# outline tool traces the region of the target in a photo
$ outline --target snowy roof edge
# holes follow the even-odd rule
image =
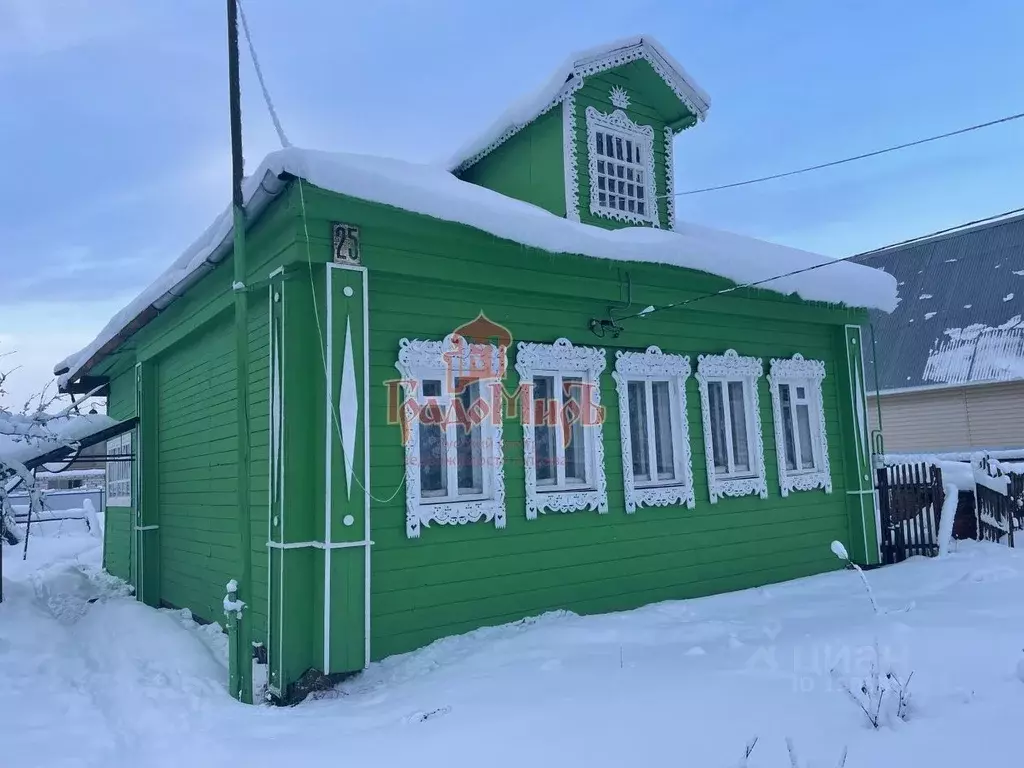
[[[642,58],[646,59],[686,105],[700,120],[704,120],[711,103],[710,97],[685,70],[682,65],[663,48],[653,36],[644,34],[620,39],[571,54],[554,72],[542,87],[520,98],[500,114],[489,127],[460,146],[445,163],[450,171],[458,171],[475,163],[541,116],[560,103],[582,83],[582,78]]]
[[[807,300],[892,311],[898,302],[895,278],[883,271],[845,261],[828,262],[825,256],[679,221],[675,230],[634,227],[610,230],[565,219],[533,205],[458,179],[442,167],[385,158],[291,148],[268,154],[255,173],[244,180],[243,194],[250,224],[255,222],[260,212],[284,187],[286,174],[326,190],[473,227],[500,238],[553,253],[565,253],[630,262],[661,263],[714,274],[737,283],[768,281],[758,287],[783,294],[796,294]],[[120,345],[124,331],[136,332],[230,253],[233,228],[230,207],[159,277],[107,323],[92,342],[54,367],[62,388]],[[822,279],[819,270],[777,277],[821,264],[828,266],[831,279]]]

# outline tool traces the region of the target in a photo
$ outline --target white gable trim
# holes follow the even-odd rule
[[[700,120],[704,120],[710,105],[710,98],[656,42],[647,36],[617,42],[570,58],[542,90],[505,113],[484,133],[458,150],[448,162],[448,170],[458,173],[476,163],[496,149],[513,136],[574,94],[581,87],[585,78],[641,59],[646,60],[686,107]]]

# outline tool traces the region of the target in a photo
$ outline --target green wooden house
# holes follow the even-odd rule
[[[134,456],[133,470],[110,475],[104,563],[148,604],[188,608],[201,620],[225,622],[225,584],[236,581],[231,612],[264,669],[270,694],[287,698],[303,675],[348,673],[445,636],[561,608],[589,614],[750,587],[837,568],[829,543],[840,538],[862,564],[878,560],[860,348],[865,308],[893,309],[896,283],[883,272],[843,262],[747,288],[742,286],[828,261],[817,255],[674,221],[676,135],[704,120],[710,100],[658,43],[645,35],[573,56],[540,91],[520,102],[444,167],[288,148],[270,155],[246,181],[246,256],[235,258],[230,212],[221,216],[161,278],[115,318],[91,345],[56,367],[65,390],[105,389],[111,416],[139,422],[107,450]]]

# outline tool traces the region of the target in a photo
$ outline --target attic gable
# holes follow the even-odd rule
[[[586,78],[636,62],[645,62],[675,98],[682,109],[677,111],[679,119],[684,119],[683,112],[703,121],[710,106],[710,97],[702,90],[677,61],[668,54],[653,37],[644,35],[616,41],[571,55],[542,87],[513,104],[486,130],[460,147],[448,161],[447,168],[457,175],[474,165],[539,118],[565,102],[582,88]]]

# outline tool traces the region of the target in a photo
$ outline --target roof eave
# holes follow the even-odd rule
[[[120,331],[74,371],[54,371],[57,376],[66,376],[65,383],[59,387],[59,391],[67,393],[77,391],[76,382],[103,360],[114,352],[133,335],[184,294],[230,255],[233,250],[233,226],[201,265],[142,310]],[[245,207],[247,228],[252,226],[266,208],[286,187],[291,178],[279,178],[267,171],[256,192]]]

